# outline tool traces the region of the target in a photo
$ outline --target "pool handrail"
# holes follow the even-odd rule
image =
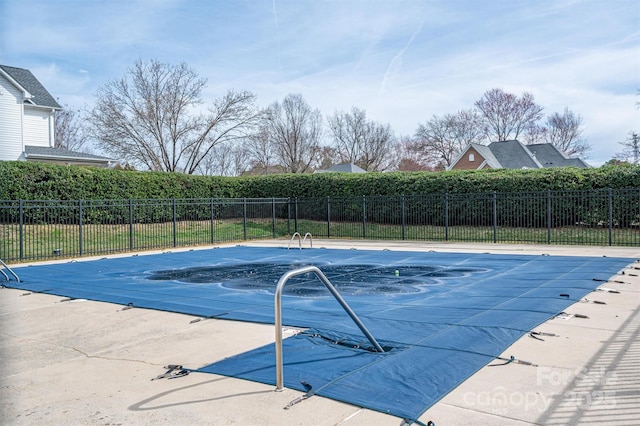
[[[274,297],[275,323],[275,340],[276,362],[276,391],[282,391],[284,379],[283,370],[282,326],[282,294],[283,288],[287,281],[294,276],[312,272],[316,274],[321,281],[327,288],[375,348],[377,352],[384,353],[384,350],[361,321],[324,274],[317,266],[306,266],[293,270],[289,271],[282,275],[277,284]]]
[[[290,249],[291,244],[296,237],[298,237],[299,247],[300,250],[302,250],[302,246],[304,242],[309,236],[310,244],[310,248],[313,248],[312,234],[308,232],[304,235],[304,239],[299,232],[295,232],[292,236],[289,242],[287,249]]]
[[[14,277],[15,277],[16,281],[19,282],[21,281],[17,274],[1,259],[0,260],[0,266],[1,266],[5,269]],[[0,268],[0,273],[5,277],[5,281],[10,281],[10,277],[4,272],[2,268]]]
[[[301,236],[299,232],[295,232],[292,236],[289,242],[287,249],[290,249],[291,244],[296,237],[298,237],[299,247],[301,250],[302,248]]]

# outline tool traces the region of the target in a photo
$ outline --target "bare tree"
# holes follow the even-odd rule
[[[337,111],[334,115],[327,118],[328,127],[333,136],[334,142],[334,146],[341,162],[356,164],[360,156],[366,131],[366,111],[353,107],[351,114]]]
[[[367,147],[364,151],[361,159],[356,164],[365,170],[370,171],[385,171],[390,169],[398,160],[398,153],[395,147],[396,140],[390,125],[385,125],[378,123],[372,123],[370,136],[367,143]]]
[[[640,139],[639,135],[635,131],[630,131],[626,140],[618,143],[623,146],[623,151],[615,154],[615,159],[627,161],[631,160],[632,164],[638,165],[640,160]]]
[[[534,123],[526,128],[524,132],[520,135],[520,141],[528,145],[532,144],[536,144],[547,143],[547,135],[548,131],[547,127],[541,125],[537,123]]]
[[[269,127],[268,123],[265,119],[256,132],[249,136],[244,146],[251,163],[253,164],[252,171],[253,174],[267,174],[275,164],[277,156],[273,142],[269,135]]]
[[[328,126],[333,136],[334,146],[342,162],[353,163],[368,171],[383,171],[388,169],[392,164],[391,158],[393,153],[395,138],[390,126],[367,120],[366,111],[353,107],[350,113],[346,112],[337,112],[332,116],[328,118]]]
[[[55,136],[54,147],[75,151],[79,151],[83,149],[88,139],[88,137],[85,131],[79,110],[66,109],[55,111],[54,122],[54,138]]]
[[[198,174],[207,175],[230,176],[239,176],[246,172],[250,166],[250,162],[247,150],[242,143],[225,143],[216,145],[212,150],[210,155],[205,158],[199,165],[197,171]]]
[[[487,140],[481,118],[478,113],[472,110],[462,110],[455,114],[447,114],[442,117],[434,116],[424,124],[420,124],[415,134],[416,140],[430,165],[436,167],[448,167],[466,146],[472,143],[482,144]]]
[[[591,148],[587,141],[581,136],[584,130],[582,117],[565,107],[564,112],[560,114],[556,112],[547,118],[546,124],[546,142],[552,144],[559,150],[570,156],[578,156],[586,158]]]
[[[288,94],[281,103],[275,102],[268,108],[265,126],[265,131],[270,142],[275,148],[280,164],[284,167],[286,172],[293,173],[304,173],[312,170],[312,166],[317,159],[316,155],[319,149],[322,135],[322,117],[319,109],[312,109],[299,94]]]
[[[399,154],[399,159],[396,168],[397,171],[421,171],[432,170],[429,157],[425,153],[422,148],[422,144],[416,139],[408,136],[404,136],[399,139],[397,147]]]
[[[339,157],[334,147],[326,146],[321,146],[318,152],[318,158],[317,165],[318,169],[325,170],[336,164]]]
[[[207,81],[184,63],[174,66],[154,60],[147,62],[138,60],[123,78],[107,83],[98,90],[96,104],[91,113],[91,133],[105,152],[134,164],[143,166],[150,170],[169,171],[180,171],[190,174],[197,172],[201,164],[213,151],[216,146],[241,139],[254,130],[261,113],[254,105],[255,97],[252,93],[229,91],[222,97],[215,100],[206,112],[198,112],[199,105],[203,103],[200,95]]]
[[[484,94],[481,99],[475,102],[475,105],[482,115],[490,138],[496,141],[502,141],[514,139],[518,139],[525,131],[539,121],[542,117],[543,108],[535,103],[533,95],[525,91],[521,97],[505,92],[501,89],[491,89]]]
[[[487,130],[483,122],[482,116],[475,109],[463,109],[454,114],[449,116],[452,125],[451,134],[454,140],[458,141],[458,144],[464,147],[472,143],[483,144],[487,142]]]

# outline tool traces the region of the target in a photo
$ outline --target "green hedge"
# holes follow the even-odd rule
[[[0,200],[65,200],[98,199],[110,200],[121,199],[215,198],[232,198],[240,196],[236,191],[237,187],[235,178],[195,176],[173,173],[151,172],[138,172],[100,169],[85,167],[73,167],[31,162],[0,162]]]
[[[41,163],[23,162],[0,162],[0,200],[18,200],[140,199],[251,198],[292,197],[306,198],[321,197],[342,197],[388,195],[459,194],[497,192],[508,193],[551,190],[578,190],[640,188],[640,166],[613,166],[589,169],[561,168],[530,170],[501,170],[432,172],[407,172],[352,174],[323,173],[319,174],[290,174],[238,177],[212,177],[156,172],[138,172],[62,166]]]
[[[551,190],[578,190],[635,188],[640,187],[640,166],[614,166],[588,169],[568,168],[557,168],[530,170],[513,170],[453,171],[435,173],[429,172],[407,172],[352,174],[339,174],[327,173],[307,175],[274,175],[239,178],[239,187],[238,192],[247,197],[304,197],[398,195],[409,195],[455,193],[517,192]]]

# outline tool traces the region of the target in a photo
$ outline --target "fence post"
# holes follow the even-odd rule
[[[24,210],[23,201],[21,198],[19,201],[19,257],[21,261],[24,260]]]
[[[497,244],[497,193],[495,190],[493,193],[493,242]]]
[[[298,229],[298,199],[296,196],[295,200],[294,211],[294,232],[299,232]]]
[[[272,197],[272,238],[276,238],[276,204],[275,199],[276,198]]]
[[[291,220],[291,201],[290,197],[288,198],[287,199],[287,235],[291,235],[291,228],[290,224]]]
[[[449,241],[449,193],[445,193],[445,241]]]
[[[366,196],[363,195],[362,198],[362,238],[366,240]]]
[[[176,199],[174,198],[172,199],[173,219],[173,246],[177,248],[177,214]]]
[[[330,199],[327,195],[326,200],[326,205],[327,223],[327,238],[330,238]]]
[[[133,231],[133,199],[130,198],[129,201],[129,250],[132,251],[134,250]]]
[[[210,200],[210,234],[211,238],[210,239],[212,245],[215,241],[215,206],[214,199],[213,196]]]
[[[402,236],[402,240],[405,240],[405,226],[406,222],[405,215],[405,197],[404,193],[401,197],[401,210]]]
[[[81,198],[78,202],[79,206],[79,224],[78,222],[79,227],[78,232],[79,230],[78,236],[79,234],[79,255],[82,256],[83,254],[83,201]]]
[[[613,221],[613,198],[612,189],[608,187],[608,211],[609,233],[608,237],[609,245],[610,246],[612,246],[613,238],[612,239]]]
[[[243,199],[243,240],[247,241],[247,201],[245,196]]]
[[[547,190],[547,243],[551,245],[551,239],[552,219],[552,215],[551,194],[551,190]]]

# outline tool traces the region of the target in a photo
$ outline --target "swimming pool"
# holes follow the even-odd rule
[[[522,335],[565,309],[632,261],[626,258],[582,257],[322,249],[288,250],[280,248],[233,247],[27,267],[16,269],[23,281],[9,283],[15,287],[75,298],[81,298],[184,313],[206,317],[266,323],[274,323],[273,291],[281,272],[313,264],[324,271],[386,351],[382,353],[371,352],[366,338],[314,276],[303,276],[292,279],[283,298],[283,323],[305,330],[284,341],[284,364],[285,386],[306,391],[302,381],[311,386],[316,394],[409,419],[414,419],[472,374],[491,361]],[[220,374],[273,384],[275,380],[275,346],[268,345],[203,367],[189,366],[203,372]]]

